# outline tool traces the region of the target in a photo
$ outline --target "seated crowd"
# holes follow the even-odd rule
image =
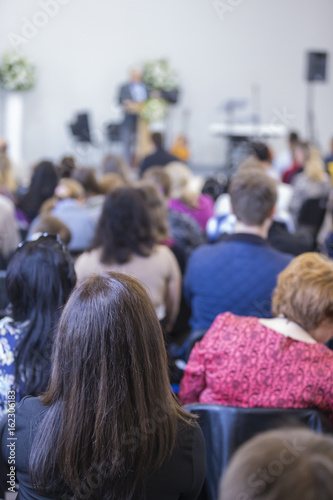
[[[142,161],[136,176],[119,156],[107,155],[101,165],[102,176],[97,176],[94,169],[76,166],[74,158],[64,157],[58,166],[44,159],[35,166],[27,189],[21,189],[14,177],[4,140],[0,140],[0,265],[3,274],[1,296],[8,300],[0,308],[0,494],[18,486],[20,498],[33,499],[195,499],[203,497],[206,468],[205,438],[199,424],[186,405],[192,403],[248,408],[316,409],[329,419],[333,431],[333,353],[329,346],[333,333],[333,263],[330,259],[333,229],[330,161],[325,162],[318,149],[299,140],[296,133],[289,134],[289,151],[276,157],[263,142],[251,142],[247,156],[229,180],[225,192],[215,197],[203,192],[204,179],[196,177],[188,166],[164,148],[162,135],[154,133],[154,152]],[[324,439],[312,430],[283,428],[263,434],[244,444],[232,459],[220,485],[220,499],[332,499],[333,438]],[[256,475],[287,448],[295,459],[271,481]],[[11,476],[10,461],[10,414],[15,414],[15,474]],[[305,444],[294,456],[290,451],[294,433]],[[292,478],[298,476],[302,486],[292,486]]]

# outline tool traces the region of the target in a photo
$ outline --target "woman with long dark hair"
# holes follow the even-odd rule
[[[56,237],[43,235],[35,241],[24,242],[16,251],[7,268],[6,283],[7,294],[11,304],[11,315],[0,320],[0,415],[7,406],[8,400],[8,391],[15,391],[17,401],[27,394],[38,395],[47,388],[51,363],[50,359],[54,332],[61,310],[76,282],[73,260]]]
[[[170,390],[163,336],[153,305],[143,287],[131,277],[115,273],[104,273],[90,277],[76,288],[67,302],[60,319],[54,344],[52,371],[50,385],[46,393],[39,398],[26,398],[16,407],[16,475],[20,488],[20,494],[24,499],[57,498],[124,500],[159,499],[182,499],[195,500],[199,495],[205,475],[205,453],[202,432],[188,414],[179,406]],[[10,452],[7,447],[7,432],[2,433],[2,452],[4,461]]]
[[[38,215],[40,208],[44,201],[53,196],[54,190],[58,182],[58,177],[55,166],[51,161],[43,160],[35,166],[27,193],[18,201],[17,206],[24,214],[30,222]]]
[[[120,272],[133,276],[146,286],[159,318],[166,326],[168,332],[174,323],[178,312],[181,294],[181,274],[176,260],[170,249],[164,245],[158,244],[153,230],[152,223],[148,208],[141,195],[136,189],[129,187],[123,187],[115,190],[107,195],[105,201],[102,213],[97,227],[93,249],[80,255],[75,264],[76,275],[79,281],[95,273],[101,273],[107,271]]]

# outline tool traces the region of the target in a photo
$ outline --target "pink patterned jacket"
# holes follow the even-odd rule
[[[257,318],[236,316],[230,313],[219,314],[200,343],[196,344],[190,356],[181,385],[179,396],[182,404],[197,402],[230,406],[276,408],[319,408],[333,419],[333,352],[322,344],[311,344],[286,337],[261,324]]]

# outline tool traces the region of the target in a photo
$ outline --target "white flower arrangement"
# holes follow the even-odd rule
[[[36,76],[35,68],[21,53],[14,51],[4,53],[2,63],[0,67],[0,84],[2,88],[8,91],[24,91],[29,90],[34,87]]]
[[[158,98],[149,98],[145,103],[140,114],[143,119],[149,124],[157,122],[164,121],[167,112],[168,104],[164,99]]]
[[[169,91],[178,88],[178,82],[175,73],[171,69],[168,60],[164,59],[160,59],[144,63],[143,71],[143,80],[146,85],[154,90]]]
[[[169,92],[178,88],[178,82],[174,72],[171,69],[168,60],[163,59],[146,62],[143,67],[143,81],[148,89],[149,92]],[[168,106],[168,102],[161,97],[150,97],[145,103],[140,114],[143,119],[149,124],[157,122],[164,121],[166,117]]]

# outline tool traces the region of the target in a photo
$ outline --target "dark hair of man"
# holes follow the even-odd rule
[[[8,297],[11,303],[13,320],[17,322],[29,320],[27,327],[22,333],[15,352],[15,382],[19,387],[23,378],[24,382],[24,395],[38,395],[47,388],[50,373],[51,353],[54,332],[60,313],[60,309],[66,301],[76,281],[73,261],[68,252],[52,237],[43,237],[35,241],[28,242],[16,251],[7,268],[6,281],[6,286]]]
[[[135,189],[130,187],[123,187],[115,190],[107,195],[105,201],[102,212],[96,231],[94,246],[96,248],[101,247],[102,251],[101,262],[106,263],[116,262],[120,264],[128,262],[133,254],[148,257],[151,253],[154,243],[154,239],[151,221],[148,208],[139,192]]]
[[[60,319],[54,344],[52,372],[50,386],[46,394],[42,395],[41,402],[49,408],[34,441],[30,458],[30,473],[33,487],[44,495],[58,490],[63,486],[69,488],[75,498],[98,498],[119,500],[144,498],[144,485],[148,474],[159,468],[171,452],[175,444],[179,423],[192,422],[189,416],[177,403],[170,389],[165,348],[162,331],[152,303],[142,285],[129,276],[116,273],[105,273],[91,277],[76,288],[67,302]]]
[[[258,169],[247,169],[241,171],[232,178],[229,190],[233,211],[239,221],[249,226],[261,226],[271,214],[277,200],[277,193],[276,182],[265,173]]]
[[[272,160],[272,156],[270,151],[266,144],[262,142],[253,142],[251,143],[250,144],[250,152],[259,160],[265,162],[271,162]]]
[[[163,146],[163,137],[161,133],[159,132],[154,132],[153,134],[152,132],[151,138],[153,143],[156,148],[157,149],[161,149]]]
[[[289,134],[289,142],[293,144],[295,144],[299,141],[299,137],[297,132],[293,131],[292,130]]]

